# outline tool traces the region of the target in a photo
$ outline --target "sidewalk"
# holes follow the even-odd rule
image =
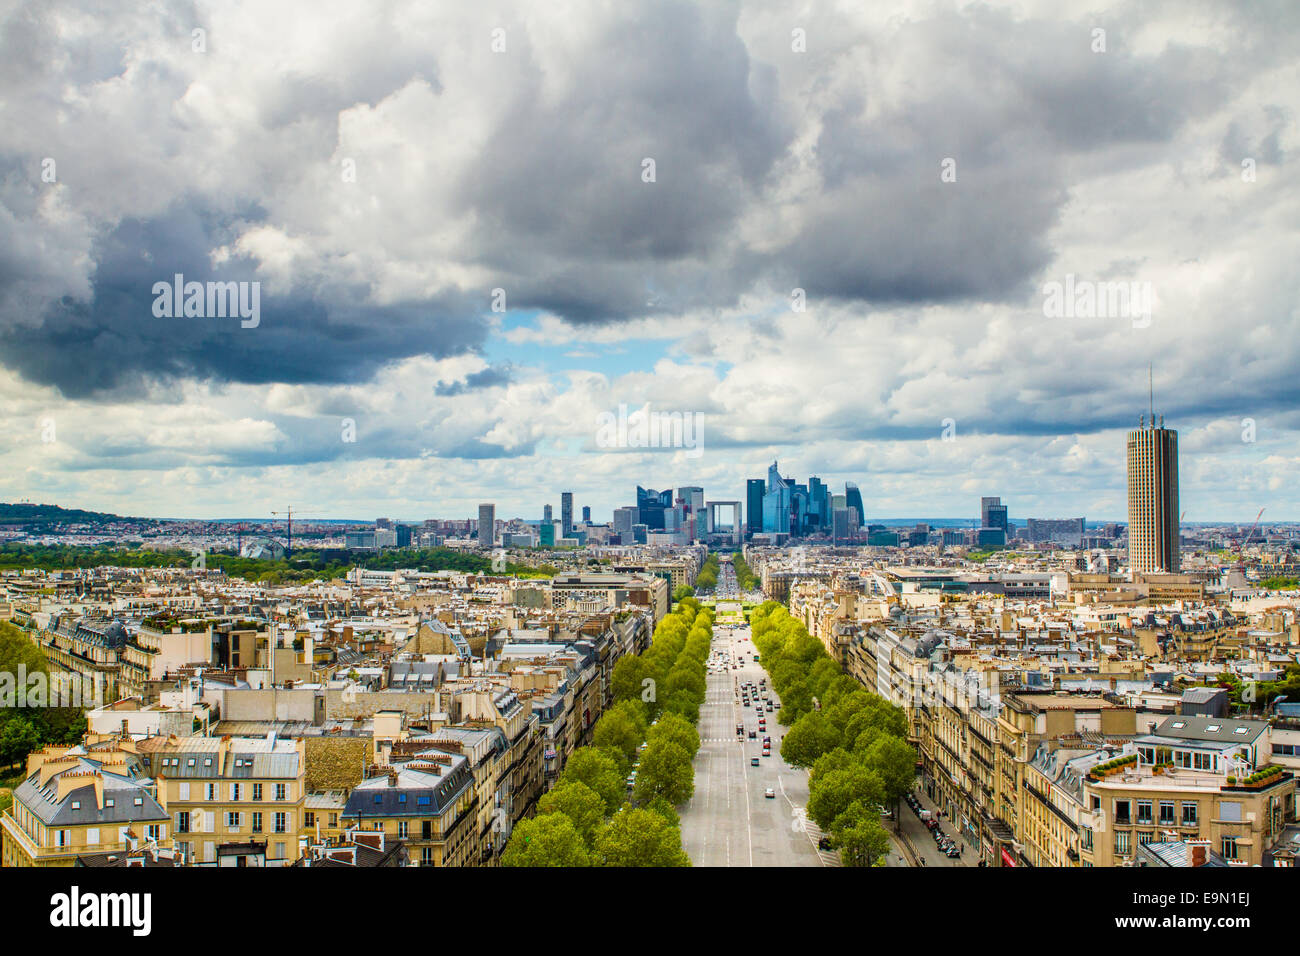
[[[903,800],[900,804],[901,821],[904,834],[926,866],[955,867],[975,867],[978,862],[978,855],[974,852],[960,839],[951,821],[946,818],[940,819],[940,826],[943,833],[957,840],[959,846],[963,848],[963,855],[957,858],[949,858],[939,850],[929,829]],[[918,788],[912,791],[924,807],[937,815],[939,809]]]

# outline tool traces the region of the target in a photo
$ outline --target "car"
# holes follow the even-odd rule
[[[766,788],[764,796],[768,799],[775,799],[775,792],[773,788]]]
[[[950,858],[958,858],[962,855],[959,847],[954,846],[949,848],[946,855]]]
[[[771,753],[770,748],[764,748],[762,752],[762,757],[770,757]]]
[[[774,710],[773,705],[769,704],[766,707],[766,712],[773,712]]]
[[[626,787],[630,788],[634,787],[635,783],[635,775],[629,775],[626,779]]]
[[[756,767],[760,765],[760,758],[756,756],[751,758],[751,766]]]
[[[749,731],[748,735],[750,739],[755,739],[757,735],[756,736],[756,732],[751,730],[752,731]]]
[[[736,732],[738,735],[744,733],[744,729],[743,725],[736,725]]]
[[[743,702],[743,706],[747,708],[751,706],[747,698]]]

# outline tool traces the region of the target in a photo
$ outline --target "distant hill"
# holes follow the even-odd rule
[[[20,525],[29,530],[41,530],[69,524],[106,524],[122,522],[152,522],[152,519],[140,519],[77,509],[66,509],[56,505],[23,503],[0,503],[0,525]]]

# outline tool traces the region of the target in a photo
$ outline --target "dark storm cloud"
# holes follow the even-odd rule
[[[461,211],[472,210],[481,226],[472,253],[477,261],[514,279],[507,284],[513,306],[545,309],[577,323],[659,314],[710,300],[732,301],[739,288],[731,276],[718,285],[709,264],[788,146],[793,132],[775,101],[775,77],[770,68],[754,62],[735,31],[736,8],[670,3],[626,12],[627,16],[607,27],[572,65],[561,96],[546,96],[541,76],[530,77],[497,120],[481,157],[460,185]],[[647,158],[654,161],[654,182],[642,181]]]
[[[213,266],[209,253],[233,240],[236,223],[261,220],[257,207],[221,214],[196,200],[176,205],[166,216],[149,221],[124,221],[95,245],[91,296],[87,302],[68,296],[49,306],[39,319],[0,326],[0,360],[32,381],[56,386],[71,399],[134,388],[142,394],[147,379],[195,378],[244,383],[348,383],[366,381],[385,363],[418,354],[442,357],[463,353],[483,344],[486,327],[468,302],[455,299],[379,306],[365,303],[363,289],[261,295],[259,325],[243,329],[239,318],[155,317],[155,282],[171,283],[178,272],[189,282],[256,282],[255,263],[235,258]]]
[[[449,397],[463,394],[472,391],[510,384],[514,380],[513,367],[507,364],[502,366],[491,366],[480,371],[467,375],[463,381],[439,383],[435,388],[435,395]]]

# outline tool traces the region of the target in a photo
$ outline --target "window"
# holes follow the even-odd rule
[[[421,853],[421,865],[433,865],[433,849],[427,846],[422,848]]]
[[[1128,800],[1115,800],[1114,805],[1115,809],[1114,820],[1115,824],[1120,825],[1127,825],[1132,823],[1131,812],[1131,802]]]
[[[1081,848],[1090,851],[1093,849],[1093,830],[1088,827],[1081,828]]]
[[[213,783],[208,783],[206,791],[207,794],[206,799],[209,801],[214,801],[218,799],[217,794],[217,784]]]
[[[285,784],[275,784],[275,798],[278,802],[287,799],[287,789]]]
[[[262,812],[258,811],[252,812],[252,832],[257,833],[262,833]]]
[[[432,821],[424,820],[422,823],[422,834],[421,838],[425,840],[433,839]]]
[[[231,795],[231,801],[239,801],[241,798],[241,783],[233,783],[230,785]]]
[[[1197,752],[1194,757],[1194,763],[1195,769],[1202,770],[1211,770],[1213,761],[1211,754],[1204,752]]]
[[[79,810],[81,807],[80,801],[72,801],[71,805],[73,810]]]
[[[190,792],[190,784],[187,782],[182,782],[178,784],[178,799],[184,801],[188,801],[191,799]]]
[[[133,801],[134,806],[143,806],[143,800],[141,796],[136,796]]]
[[[1149,824],[1153,823],[1153,804],[1151,800],[1147,799],[1141,799],[1137,801],[1137,824]]]
[[[338,824],[338,813],[330,813],[329,818],[329,825],[332,827],[336,827]]]
[[[287,832],[287,814],[283,812],[277,812],[274,816],[274,832],[279,833],[283,833]]]
[[[1222,839],[1221,850],[1221,854],[1225,859],[1234,860],[1238,858],[1237,836],[1224,836]]]
[[[1182,825],[1186,827],[1194,827],[1198,825],[1198,804],[1193,802],[1184,802],[1182,805]]]
[[[1116,836],[1115,851],[1117,855],[1127,855],[1130,848],[1130,835],[1129,831],[1117,831]]]
[[[104,803],[105,808],[110,808],[114,807],[115,803],[114,798],[105,798]]]
[[[99,828],[88,828],[86,832],[86,841],[88,845],[98,845],[100,842],[100,832]]]
[[[236,812],[227,812],[227,820],[226,825],[228,830],[238,830],[240,827],[240,813]]]
[[[190,815],[188,811],[179,811],[176,816],[176,832],[181,833],[186,833],[190,832]]]
[[[310,811],[304,812],[304,826],[309,827],[315,827],[315,813]]]
[[[253,800],[262,800],[262,785],[256,782],[253,786]]]
[[[1154,841],[1154,831],[1138,831],[1138,845],[1145,845]]]
[[[158,841],[162,839],[162,827],[159,825],[149,825],[147,829],[148,838],[152,841]]]
[[[1242,806],[1241,802],[1235,801],[1222,801],[1219,805],[1219,813],[1220,819],[1226,822],[1241,822],[1242,818]]]
[[[408,837],[409,829],[409,825],[407,821],[399,821],[398,826],[398,837],[404,839]]]
[[[1159,821],[1162,826],[1173,826],[1175,823],[1175,805],[1173,801],[1160,801]]]
[[[56,830],[56,845],[59,847],[66,847],[69,843],[69,831],[65,829]]]

